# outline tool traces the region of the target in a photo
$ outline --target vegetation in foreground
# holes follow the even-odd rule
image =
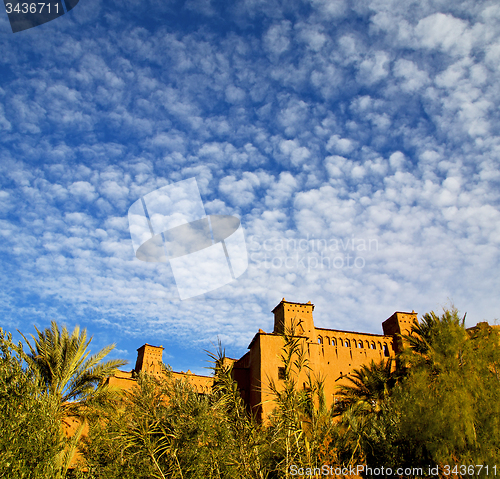
[[[86,332],[60,330],[56,324],[26,342],[29,352],[0,329],[0,478],[53,478],[72,477],[92,479],[209,478],[289,478],[302,468],[305,474],[326,465],[334,468],[365,465],[371,468],[422,468],[423,473],[405,477],[427,477],[429,465],[440,467],[440,477],[470,477],[470,469],[464,474],[444,475],[446,465],[484,465],[480,473],[475,467],[474,476],[491,477],[495,464],[500,475],[500,338],[497,330],[484,323],[469,332],[455,309],[440,315],[427,313],[406,339],[408,347],[396,360],[369,364],[351,373],[349,386],[339,387],[336,404],[330,409],[326,407],[323,392],[324,379],[310,377],[308,389],[298,389],[296,383],[299,371],[308,371],[307,358],[292,330],[284,335],[283,358],[285,378],[281,387],[270,384],[277,406],[273,415],[264,425],[258,424],[245,408],[221,349],[213,356],[215,382],[211,394],[201,396],[185,382],[172,379],[168,373],[161,379],[138,375],[138,388],[118,394],[104,386],[103,379],[124,363],[117,361],[102,363],[111,346],[89,358]],[[88,435],[80,437],[81,427],[70,439],[63,434],[62,422],[69,416],[75,416],[90,427]],[[67,469],[78,440],[83,463],[76,470]]]

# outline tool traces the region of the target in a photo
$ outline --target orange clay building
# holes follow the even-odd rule
[[[310,301],[306,303],[289,302],[284,299],[273,309],[274,317],[274,331],[268,334],[260,329],[248,346],[249,351],[238,360],[229,359],[233,364],[233,374],[245,402],[261,420],[267,417],[274,408],[269,386],[271,379],[278,386],[283,377],[283,365],[280,358],[284,344],[283,333],[294,328],[294,335],[298,338],[307,358],[310,374],[314,377],[324,379],[324,390],[327,408],[334,402],[337,387],[344,382],[351,371],[373,360],[377,362],[384,358],[394,357],[401,347],[399,334],[409,334],[412,324],[417,321],[417,313],[397,312],[382,323],[383,334],[376,334],[319,328],[314,325],[313,316],[314,305]],[[135,384],[135,373],[142,371],[155,375],[162,375],[162,353],[164,348],[145,344],[139,348],[135,369],[130,372],[120,372],[109,379],[109,385],[127,389]],[[212,377],[193,374],[189,372],[172,373],[173,378],[185,379],[201,393],[210,391],[213,381]],[[302,370],[297,383],[306,388],[307,380],[306,370]]]

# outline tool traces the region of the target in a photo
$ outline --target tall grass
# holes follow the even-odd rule
[[[77,469],[68,471],[58,466],[58,459],[65,447],[53,433],[60,428],[50,417],[51,406],[34,372],[16,354],[17,348],[0,329],[0,471],[2,477],[57,479],[64,476],[79,479],[200,479],[290,479],[299,470],[309,477],[322,477],[323,466],[342,467],[364,464],[370,467],[387,467],[454,464],[466,461],[476,464],[500,464],[500,408],[499,404],[500,336],[497,330],[484,325],[469,332],[454,310],[441,316],[427,316],[398,364],[405,364],[405,369],[393,368],[390,362],[369,364],[350,373],[351,381],[338,388],[338,403],[333,408],[326,408],[324,385],[329,378],[315,376],[310,367],[304,341],[296,335],[293,326],[282,335],[283,343],[280,355],[283,374],[277,382],[269,378],[262,386],[274,405],[274,412],[259,423],[242,400],[232,369],[220,344],[215,353],[209,353],[213,365],[214,381],[211,393],[201,395],[185,380],[175,379],[167,367],[161,377],[138,374],[136,386],[88,415],[89,433],[78,445],[83,461]],[[464,430],[467,434],[449,433]]]

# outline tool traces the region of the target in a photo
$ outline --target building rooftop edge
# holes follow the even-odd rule
[[[146,343],[144,344],[136,350],[138,351],[143,348],[147,346],[164,350],[163,346],[157,346],[151,345],[148,343]]]
[[[192,376],[208,378],[212,378],[215,376],[208,376],[194,373],[190,372],[174,371],[170,371],[174,374],[179,374],[184,376],[189,375],[187,376]]]
[[[392,335],[387,335],[375,333],[370,333],[354,331],[344,330],[331,329],[327,328],[315,327],[315,330],[327,331],[331,332],[342,333],[357,334],[359,335],[372,336],[390,338],[392,339]],[[279,336],[279,333],[269,333],[261,331],[255,334],[247,349],[249,349],[255,340],[258,335],[264,335]],[[294,337],[298,337],[307,338],[307,335],[294,335]]]
[[[290,304],[294,304],[304,306],[312,306],[314,310],[314,304],[310,301],[306,303],[295,302],[291,301],[287,301],[283,298],[273,309],[271,312],[274,312],[277,307],[281,304],[283,303]]]
[[[122,379],[136,380],[136,378],[132,377],[132,375],[135,371],[136,370],[126,371],[119,370],[112,376],[117,378]],[[198,377],[213,378],[213,376],[203,375],[190,372],[174,371],[172,369],[171,373],[175,374],[186,375],[190,375]],[[121,376],[123,375],[121,374],[125,375],[127,376]]]
[[[382,322],[382,324],[383,324],[390,319],[391,319],[394,314],[398,313],[400,314],[417,315],[419,314],[414,311],[410,312],[402,311],[395,311],[391,316]]]
[[[343,330],[331,329],[327,328],[315,327],[315,329],[324,331],[328,331],[341,333],[345,333],[356,334],[372,336],[383,337],[392,338],[392,335],[387,335],[376,333],[369,333],[354,331]]]

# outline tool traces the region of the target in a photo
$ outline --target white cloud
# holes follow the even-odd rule
[[[342,17],[347,9],[346,2],[342,0],[332,2],[328,0],[312,0],[312,4],[318,9],[321,16],[325,15],[330,18],[335,18]]]
[[[250,206],[255,199],[254,188],[259,186],[259,179],[255,174],[249,173],[245,173],[242,179],[238,180],[233,176],[228,176],[221,179],[219,185],[219,191],[224,195],[230,199],[232,203],[238,206],[243,206],[247,205]]]
[[[72,195],[76,196],[77,198],[82,199],[89,202],[94,200],[97,198],[97,194],[93,185],[88,182],[84,181],[78,181],[71,184],[68,189]]]
[[[411,92],[417,91],[428,84],[429,82],[428,74],[424,71],[420,70],[416,64],[411,61],[403,59],[395,61],[394,68],[394,74],[398,77],[404,79],[404,83],[401,84],[401,88],[406,91]]]
[[[341,156],[335,155],[334,156],[330,156],[325,159],[325,166],[327,170],[330,177],[335,178],[342,177],[344,173],[343,172],[343,168],[346,163],[347,159]]]
[[[245,98],[245,94],[244,90],[233,85],[229,85],[226,89],[226,98],[229,103],[241,103]]]
[[[298,36],[301,41],[307,44],[308,48],[314,51],[320,51],[327,41],[327,36],[320,31],[318,31],[318,26],[310,26],[306,24],[299,24],[294,27],[298,30]]]
[[[472,47],[473,40],[466,22],[451,15],[440,13],[436,13],[420,20],[415,28],[415,35],[422,46],[429,49],[439,48],[452,55],[468,55]]]
[[[382,51],[376,51],[367,58],[363,60],[359,66],[358,79],[361,83],[365,83],[370,85],[378,82],[385,78],[388,74],[389,61],[389,57],[387,53]]]
[[[349,154],[353,150],[354,146],[352,141],[346,138],[342,138],[338,135],[332,135],[328,141],[326,148],[329,152],[333,152],[341,154]]]
[[[244,348],[258,326],[272,331],[271,309],[281,297],[316,302],[315,321],[324,326],[380,331],[380,322],[397,309],[414,308],[421,313],[440,305],[447,296],[457,299],[476,319],[490,318],[498,310],[499,172],[498,107],[500,96],[495,75],[500,61],[498,11],[497,5],[388,2],[311,2],[307,16],[295,3],[245,1],[223,10],[220,2],[191,2],[189,29],[171,8],[165,23],[161,17],[171,4],[152,2],[149,9],[101,4],[102,14],[90,13],[78,25],[64,17],[57,30],[32,31],[33,41],[26,45],[15,36],[5,37],[1,90],[0,203],[4,216],[0,224],[3,281],[0,299],[4,314],[21,326],[25,318],[74,317],[87,325],[97,324],[138,341],[147,333],[192,345],[224,333],[226,341]],[[159,187],[196,176],[207,214],[240,214],[248,244],[261,248],[243,277],[204,298],[180,303],[169,264],[146,264],[134,259],[126,213],[131,203]],[[363,253],[364,269],[313,266],[322,252],[310,250],[302,263],[293,258],[301,251],[268,251],[267,265],[263,245],[266,240],[310,240],[313,234],[318,239],[374,239],[379,247]]]
[[[299,146],[298,142],[294,140],[282,140],[279,145],[281,152],[285,155],[290,158],[291,164],[294,166],[299,166],[305,162],[310,158],[311,154],[309,150],[305,147]]]
[[[294,194],[300,184],[293,175],[287,172],[280,173],[278,181],[269,185],[268,192],[265,198],[265,203],[267,207],[273,209],[291,203],[293,200]]]
[[[269,28],[264,36],[264,42],[269,52],[274,55],[280,55],[289,49],[290,44],[290,40],[289,36],[291,28],[291,23],[288,21],[284,21],[279,24],[274,25]]]
[[[397,170],[402,169],[406,163],[406,159],[405,156],[402,152],[398,151],[390,155],[389,160],[391,167]]]

